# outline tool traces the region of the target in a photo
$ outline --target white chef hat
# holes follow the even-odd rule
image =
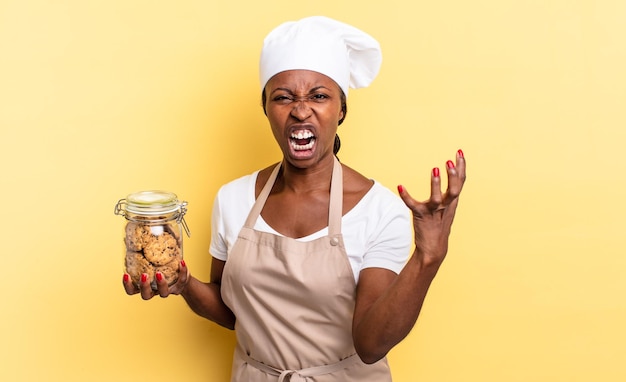
[[[358,88],[367,87],[374,79],[379,71],[382,60],[382,56],[379,43],[372,37],[366,33],[350,25],[322,16],[313,16],[296,21],[292,21],[281,24],[269,33],[265,39],[260,60],[260,84],[262,90],[271,77],[283,71],[299,69],[319,72],[333,79],[341,88],[347,96],[349,88]]]

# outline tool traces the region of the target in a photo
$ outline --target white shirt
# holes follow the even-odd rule
[[[356,205],[342,217],[342,233],[346,249],[355,279],[358,283],[359,272],[363,269],[373,267],[385,268],[399,274],[407,259],[412,245],[412,234],[409,210],[400,198],[379,183],[375,181],[373,186]],[[236,240],[255,201],[255,186],[258,170],[252,174],[244,176],[222,186],[216,195],[212,215],[212,232],[210,250],[211,255],[220,260],[226,261],[229,253]],[[260,216],[253,229],[282,236],[264,221]],[[310,241],[329,234],[327,227],[308,236],[296,239],[300,241]]]

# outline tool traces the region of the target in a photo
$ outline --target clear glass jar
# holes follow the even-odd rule
[[[124,240],[126,250],[124,263],[126,271],[136,285],[140,284],[142,274],[146,274],[151,284],[152,288],[156,290],[156,272],[161,273],[170,286],[177,281],[179,265],[183,257],[183,242],[182,229],[190,237],[190,233],[184,218],[187,208],[187,202],[179,201],[176,194],[164,191],[141,191],[129,195],[124,199],[120,199],[115,206],[115,214],[126,217]]]

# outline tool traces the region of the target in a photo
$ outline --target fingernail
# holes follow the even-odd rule
[[[401,185],[398,185],[397,188],[399,193],[403,193],[404,189],[405,188]]]
[[[462,158],[464,158],[464,154],[462,150],[460,148],[457,152],[458,156]]]
[[[163,277],[162,273],[161,272],[157,272],[156,275],[157,281],[162,281]]]
[[[440,175],[440,171],[438,167],[434,167],[436,168],[433,168],[432,173],[434,177],[439,177]]]
[[[446,164],[449,169],[453,169],[455,167],[454,163],[450,160],[449,159],[446,163]]]
[[[128,274],[124,274],[123,277],[123,279],[124,283],[128,283],[130,279],[130,276]]]
[[[182,267],[186,267],[186,264],[184,260],[181,260],[180,264]]]
[[[143,283],[147,282],[148,276],[147,274],[143,273],[141,276],[141,282]]]

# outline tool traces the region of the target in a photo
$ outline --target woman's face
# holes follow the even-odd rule
[[[338,85],[330,78],[317,72],[305,70],[289,70],[277,74],[268,81],[265,88],[266,99],[265,108],[270,125],[275,138],[281,149],[286,160],[297,168],[307,168],[319,162],[323,159],[333,155],[333,146],[339,120],[343,119],[343,112],[341,106],[341,91]]]

